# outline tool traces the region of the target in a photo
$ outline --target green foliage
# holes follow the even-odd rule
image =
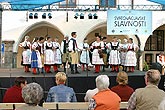
[[[148,71],[149,70],[149,66],[146,61],[144,61],[143,68],[144,71]]]

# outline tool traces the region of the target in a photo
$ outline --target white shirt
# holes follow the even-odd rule
[[[98,89],[96,88],[92,90],[88,90],[86,93],[86,97],[85,95],[84,99],[87,103],[88,102],[89,102],[96,93],[98,93]]]
[[[77,51],[78,49],[78,47],[76,39],[72,37],[69,41],[68,47],[69,45],[69,51],[74,51],[73,49],[73,45],[75,45],[75,51]],[[76,42],[76,44],[73,44],[73,40],[72,40],[73,38]]]

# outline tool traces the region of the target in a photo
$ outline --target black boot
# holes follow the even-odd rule
[[[77,69],[77,64],[75,64],[75,73],[78,74],[79,74],[78,70]]]
[[[74,64],[71,64],[71,74],[74,74],[74,68],[73,70]]]
[[[66,65],[67,64],[63,63],[64,71],[66,74]]]

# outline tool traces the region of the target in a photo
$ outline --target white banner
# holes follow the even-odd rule
[[[152,12],[150,11],[139,11],[131,10],[127,11],[119,10],[108,10],[107,15],[108,13],[107,24],[107,34],[110,35],[128,35],[133,34],[137,35],[135,34],[144,35],[148,35],[152,34]]]

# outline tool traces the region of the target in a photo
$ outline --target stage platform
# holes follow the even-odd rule
[[[14,81],[15,77],[19,76],[23,76],[27,78],[28,82],[28,83],[33,82],[39,83],[43,88],[45,93],[44,96],[46,100],[47,93],[50,87],[51,87],[57,84],[55,84],[55,79],[54,77],[56,73],[50,73],[34,75],[31,73],[25,73],[23,68],[18,69],[0,69],[0,102],[2,102],[2,100],[5,90],[14,84]],[[84,101],[83,99],[85,95],[85,92],[89,89],[93,89],[96,87],[95,84],[95,79],[98,75],[103,74],[105,74],[109,76],[110,80],[110,88],[115,85],[117,85],[116,81],[116,77],[117,73],[115,72],[110,72],[110,68],[106,68],[106,70],[107,71],[98,73],[99,74],[94,73],[94,69],[92,68],[91,67],[91,71],[81,71],[81,69],[79,69],[80,74],[72,74],[70,73],[70,69],[66,70],[69,71],[66,73],[68,78],[67,83],[68,86],[73,88],[76,93],[76,94],[78,101]],[[141,87],[145,87],[144,77],[145,73],[144,71],[134,70],[136,71],[132,73],[128,73],[129,79],[129,84],[132,88],[136,89]],[[159,88],[164,90],[164,77],[163,75],[160,83],[159,85]],[[62,69],[58,69],[61,71],[62,71]]]

